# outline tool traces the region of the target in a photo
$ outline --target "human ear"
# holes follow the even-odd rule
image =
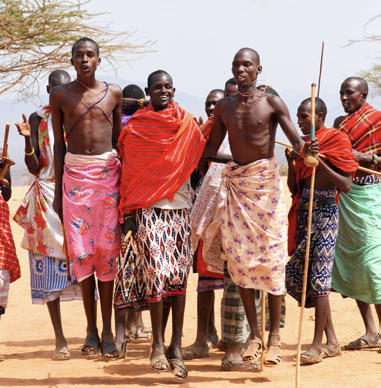
[[[144,89],[145,91],[146,96],[149,96],[149,88],[147,87]]]
[[[97,62],[97,66],[99,66],[101,62],[101,58],[98,58]]]
[[[70,59],[71,65],[75,66],[74,65],[73,58]]]
[[[49,85],[46,86],[47,94],[50,94],[50,89]]]
[[[263,66],[259,65],[257,67],[257,72],[258,74],[262,72],[262,67]]]

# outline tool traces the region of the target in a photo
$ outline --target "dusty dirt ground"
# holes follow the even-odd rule
[[[58,362],[50,359],[54,348],[54,337],[46,306],[32,305],[29,286],[29,269],[26,251],[20,248],[22,229],[12,221],[12,227],[22,270],[22,278],[11,285],[9,307],[0,322],[0,353],[5,355],[6,360],[0,364],[0,386],[15,387],[60,387],[81,386],[101,387],[110,385],[136,387],[149,386],[160,386],[173,387],[179,384],[170,372],[156,373],[149,368],[149,342],[129,343],[127,359],[113,362],[91,361],[81,358],[80,351],[85,336],[85,317],[81,301],[62,303],[62,313],[64,329],[72,356],[70,361]],[[281,331],[283,347],[283,360],[279,367],[267,368],[259,373],[220,372],[220,364],[223,353],[213,350],[209,358],[185,362],[190,372],[188,380],[180,385],[184,387],[233,387],[237,386],[284,387],[294,387],[295,364],[293,360],[296,350],[299,313],[296,302],[287,296],[286,327]],[[301,377],[302,387],[381,387],[381,354],[374,350],[352,352],[344,351],[341,357],[326,359],[320,364],[301,368]],[[363,334],[363,325],[354,301],[349,299],[343,299],[338,295],[331,295],[331,302],[338,338],[343,345]],[[193,343],[196,333],[196,290],[197,276],[191,273],[188,290],[183,341],[183,347]],[[306,310],[303,331],[303,349],[313,339],[313,310]],[[9,203],[12,216],[26,192],[26,187],[16,187],[13,191],[13,196]],[[216,325],[220,329],[219,308],[222,291],[217,291],[216,296]],[[148,313],[144,312],[144,322],[149,323]],[[167,338],[170,338],[170,326],[167,331]]]

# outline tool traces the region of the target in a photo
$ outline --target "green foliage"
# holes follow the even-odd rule
[[[116,72],[116,63],[131,60],[132,55],[141,55],[147,52],[154,42],[148,41],[133,44],[132,39],[135,32],[114,32],[107,26],[102,26],[94,20],[102,14],[91,13],[82,8],[91,0],[63,0],[0,0],[0,94],[11,90],[20,93],[24,96],[32,97],[38,94],[38,80],[47,76],[52,70],[70,68],[71,47],[74,42],[81,37],[86,36],[92,38],[99,44],[103,61],[106,61]]]

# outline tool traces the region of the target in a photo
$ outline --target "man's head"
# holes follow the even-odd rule
[[[58,86],[69,83],[71,81],[71,77],[70,76],[66,71],[62,70],[56,70],[52,72],[51,72],[48,78],[47,93],[49,94],[53,87]]]
[[[233,60],[232,65],[232,72],[234,77],[237,82],[239,88],[248,86],[255,83],[257,79],[258,75],[262,71],[262,67],[260,64],[260,58],[258,53],[254,50],[250,48],[241,48],[236,54]]]
[[[131,98],[138,99],[145,98],[144,92],[139,86],[134,84],[130,84],[125,87],[122,92],[123,98]]]
[[[306,98],[308,99],[303,100],[300,105],[297,112],[298,124],[304,135],[310,135],[312,116],[311,98]],[[323,100],[317,97],[315,100],[315,126],[317,131],[324,126],[324,123],[327,112],[326,106]]]
[[[166,109],[169,105],[175,93],[175,89],[173,86],[173,82],[171,77],[166,71],[162,70],[158,70],[150,74],[147,81],[147,86],[145,89],[146,95],[150,97],[153,106],[155,111]]]
[[[72,47],[72,55],[71,62],[79,76],[87,77],[89,75],[94,73],[101,60],[99,56],[99,47],[97,43],[93,40],[89,38],[85,37],[81,38],[74,43]]]
[[[213,89],[208,95],[205,102],[205,111],[208,117],[210,117],[214,112],[215,107],[218,101],[224,98],[224,91],[221,89]]]
[[[340,98],[345,112],[350,114],[356,111],[365,103],[368,93],[368,86],[367,82],[363,79],[359,77],[348,77],[342,84],[340,90]]]
[[[225,88],[224,93],[225,97],[228,97],[237,94],[237,83],[235,79],[234,78],[230,78],[225,84]]]

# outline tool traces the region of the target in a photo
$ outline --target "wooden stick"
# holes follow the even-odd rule
[[[316,167],[313,167],[312,170],[310,190],[310,196],[308,212],[307,240],[305,257],[304,264],[303,285],[299,324],[297,348],[296,373],[296,388],[300,388],[300,369],[301,347],[301,343],[303,320],[304,309],[306,298],[306,291],[308,272],[310,241],[311,236],[312,216],[314,193],[315,177],[316,171]]]
[[[296,388],[300,388],[300,369],[301,347],[301,342],[303,322],[303,317],[305,305],[306,297],[306,293],[308,273],[309,256],[311,235],[312,217],[313,204],[316,169],[316,164],[312,163],[311,159],[311,163],[306,165],[312,166],[312,170],[310,190],[310,195],[308,213],[307,236],[304,266],[303,280],[302,295],[300,313],[298,336],[297,349],[296,372]],[[313,83],[311,86],[311,128],[310,135],[311,141],[315,136],[315,91],[316,85]],[[313,159],[314,157],[311,153],[309,158]],[[303,162],[306,162],[306,157]]]
[[[3,154],[2,156],[5,157],[9,156],[8,155],[8,140],[10,125],[9,123],[6,123],[5,133],[4,137]]]
[[[68,252],[66,235],[63,223],[62,222],[63,234],[63,251],[65,255],[66,260],[66,264],[67,268],[66,267],[67,275],[67,280],[70,284],[71,283],[71,279],[70,264],[70,260]]]
[[[265,308],[266,292],[263,290],[261,290],[261,332],[262,342],[264,345],[265,331],[266,321]],[[265,350],[263,345],[260,363],[260,371],[263,371],[264,369]]]
[[[323,59],[324,53],[324,41],[322,41],[322,46],[321,55],[320,64],[319,77],[318,82],[317,97],[321,96],[320,95],[321,76],[322,74]]]
[[[369,174],[373,174],[379,176],[381,176],[381,172],[373,170],[360,166],[358,168],[359,171],[365,172]],[[280,141],[276,141],[277,144],[284,146],[291,149],[293,148],[292,146],[286,143]],[[327,159],[327,156],[319,153],[318,156],[323,159]]]

